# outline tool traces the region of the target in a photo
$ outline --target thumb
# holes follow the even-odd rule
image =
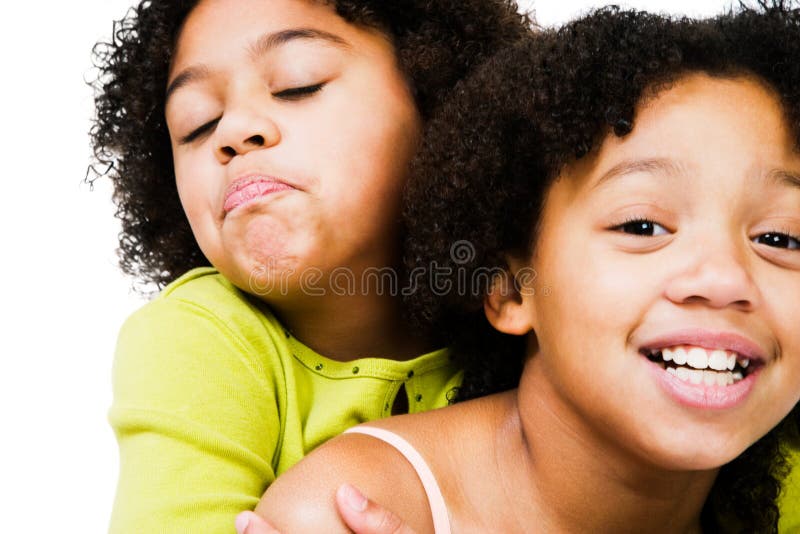
[[[235,523],[236,530],[238,534],[280,534],[280,532],[269,524],[266,520],[254,512],[248,511],[244,511],[237,515]]]
[[[346,524],[356,534],[414,534],[416,533],[396,515],[390,511],[369,500],[354,486],[348,484],[344,484],[337,489],[336,500],[339,513]]]

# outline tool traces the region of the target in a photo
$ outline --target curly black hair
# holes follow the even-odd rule
[[[113,198],[121,227],[118,254],[122,270],[142,283],[162,287],[189,269],[208,264],[193,236],[180,204],[175,182],[170,141],[164,116],[165,94],[169,66],[178,34],[184,20],[199,0],[144,0],[121,20],[115,23],[111,42],[98,42],[92,52],[98,74],[94,82],[96,115],[90,134],[95,156],[86,178],[90,183],[102,176],[110,177],[114,188]],[[337,13],[350,23],[380,29],[392,39],[401,69],[407,79],[424,122],[459,80],[499,48],[531,31],[528,16],[519,13],[514,0],[314,0],[333,5]]]
[[[558,29],[544,30],[499,53],[460,86],[427,127],[426,144],[412,164],[412,177],[407,187],[403,213],[407,230],[404,261],[408,270],[420,265],[436,265],[440,273],[451,273],[448,286],[461,288],[444,296],[433,286],[419,286],[407,301],[416,320],[438,332],[443,343],[452,344],[466,375],[457,399],[462,400],[517,387],[525,356],[524,337],[500,334],[490,326],[482,311],[482,301],[492,281],[475,273],[505,268],[504,253],[532,254],[546,190],[566,165],[596,150],[607,135],[623,137],[632,131],[637,106],[688,73],[701,72],[716,77],[749,76],[771,88],[781,101],[787,123],[800,150],[800,9],[791,3],[777,0],[751,6],[741,5],[718,17],[702,20],[669,17],[611,7],[597,10]],[[790,440],[797,441],[800,406],[796,406],[785,421],[720,471],[701,519],[707,532],[776,532],[779,512],[775,503],[787,468],[785,447]],[[453,254],[452,245],[463,240],[471,244],[468,256]],[[458,286],[459,278],[483,283],[475,287]]]

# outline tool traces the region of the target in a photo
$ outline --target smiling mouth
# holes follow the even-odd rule
[[[721,349],[709,349],[688,345],[680,345],[658,349],[641,349],[640,353],[669,373],[681,380],[690,384],[712,386],[726,386],[735,384],[746,378],[761,362],[751,360],[735,352]]]

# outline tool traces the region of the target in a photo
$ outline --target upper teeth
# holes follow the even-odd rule
[[[706,349],[698,346],[679,346],[660,349],[664,361],[673,361],[680,366],[686,364],[696,369],[710,369],[722,371],[728,370],[732,371],[735,367],[737,361],[742,368],[746,368],[749,364],[749,359],[741,356],[737,352],[719,349]]]

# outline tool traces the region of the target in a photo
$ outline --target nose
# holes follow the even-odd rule
[[[265,109],[259,109],[254,105],[227,109],[217,126],[217,140],[215,150],[215,155],[220,163],[227,164],[233,157],[244,155],[251,151],[272,147],[280,143],[281,137],[280,130],[272,118],[268,116]]]
[[[746,254],[732,244],[721,246],[709,246],[708,242],[696,242],[689,261],[683,263],[677,275],[669,281],[665,295],[676,304],[701,303],[714,308],[722,308],[731,307],[745,311],[753,310],[759,304],[759,295],[757,286],[752,278]]]

